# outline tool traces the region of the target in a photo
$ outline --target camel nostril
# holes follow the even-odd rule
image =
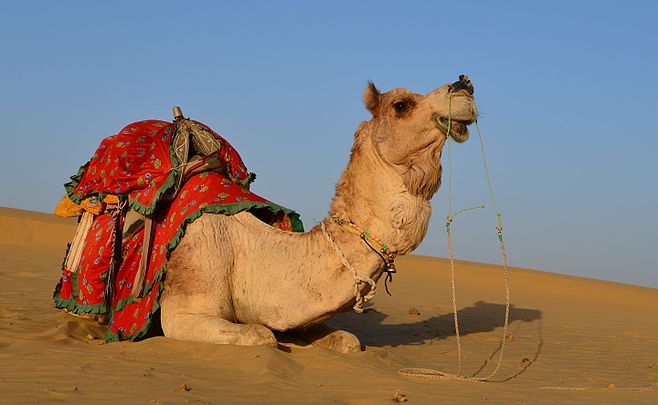
[[[459,80],[449,85],[449,93],[459,90],[466,90],[470,95],[474,95],[474,87],[472,83],[466,75],[460,75]]]

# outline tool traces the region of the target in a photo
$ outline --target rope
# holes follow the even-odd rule
[[[363,307],[365,302],[372,299],[375,295],[376,289],[376,283],[369,277],[363,277],[358,274],[348,261],[343,253],[331,237],[326,229],[324,220],[321,224],[321,229],[325,237],[343,264],[352,274],[355,280],[354,287],[354,291],[356,302],[353,308],[357,313],[363,313]],[[364,296],[361,295],[359,285],[363,283],[368,283],[372,289]]]
[[[478,135],[485,175],[492,205],[492,207],[496,215],[498,223],[498,227],[502,229],[502,214],[498,210],[495,201],[492,184],[490,178],[490,176],[486,159],[484,144],[479,127],[477,120],[476,119],[475,124]]]
[[[606,387],[597,387],[575,386],[568,386],[564,387],[558,386],[546,386],[538,387],[538,389],[543,390],[568,391],[612,391],[610,390],[627,391],[640,392],[653,391],[658,385],[658,383],[652,383],[648,385],[640,387],[618,387],[612,384]]]
[[[448,217],[450,217],[452,212],[452,170],[451,145],[450,141],[451,123],[452,122],[451,115],[451,92],[448,99],[448,122],[446,136],[448,160]]]
[[[462,213],[486,207],[482,205],[460,210],[452,215],[452,164],[450,142],[451,118],[451,94],[448,101],[449,108],[447,132],[447,147],[449,171],[448,176],[448,214],[446,223],[447,239],[450,257],[451,282],[453,313],[458,353],[458,372],[453,374],[426,368],[406,368],[399,370],[400,375],[433,380],[451,380],[478,383],[490,382],[500,369],[503,359],[509,320],[510,301],[509,276],[507,258],[502,231],[502,214],[498,211],[495,201],[492,184],[486,159],[484,144],[477,120],[475,124],[477,130],[486,180],[493,210],[497,219],[497,232],[503,264],[503,272],[505,285],[506,299],[504,323],[499,356],[495,369],[486,377],[470,377],[462,375],[462,350],[456,302],[455,274],[454,259],[451,231],[451,224],[455,217]],[[538,390],[569,391],[612,391],[641,392],[654,391],[658,383],[651,383],[647,386],[621,387],[611,384],[606,387],[568,386],[539,386]]]
[[[485,157],[483,140],[476,120],[477,133],[479,137],[485,173],[493,208],[498,221],[497,232],[503,263],[503,267],[506,295],[505,313],[500,352],[496,366],[492,373],[484,377],[471,377],[462,375],[462,349],[456,300],[456,290],[454,258],[451,231],[451,223],[457,215],[480,208],[484,208],[484,204],[477,206],[460,210],[452,215],[452,163],[450,142],[451,120],[451,94],[449,93],[448,107],[447,146],[449,170],[448,177],[448,214],[446,223],[447,239],[450,257],[451,287],[453,310],[458,356],[458,372],[454,374],[426,368],[406,368],[399,370],[400,374],[413,377],[435,380],[453,380],[478,383],[489,382],[499,371],[503,361],[507,333],[509,321],[510,296],[507,257],[502,234],[502,215],[498,212],[493,195],[493,190]]]
[[[457,308],[456,299],[456,283],[453,248],[451,235],[450,228],[451,221],[447,221],[447,240],[449,249],[450,259],[451,281],[451,291],[453,310],[453,316],[455,328],[455,332],[457,344],[458,354],[458,367],[457,376],[461,376],[462,368],[462,350],[460,334],[459,329],[459,325]]]
[[[127,199],[122,201],[120,201],[116,209],[112,211],[111,215],[114,220],[113,238],[114,237],[112,247],[111,260],[108,267],[106,282],[104,293],[104,301],[108,315],[111,312],[112,304],[116,290],[116,286],[115,284],[118,271],[123,261],[123,236],[122,229],[128,203]]]

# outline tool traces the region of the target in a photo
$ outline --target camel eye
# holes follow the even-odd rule
[[[397,113],[401,113],[405,112],[408,108],[408,106],[407,102],[403,101],[398,101],[393,104],[393,106]]]

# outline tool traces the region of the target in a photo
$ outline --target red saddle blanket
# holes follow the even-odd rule
[[[115,239],[121,236],[122,217],[107,211],[95,216],[85,239],[79,265],[74,269],[62,268],[62,276],[54,292],[55,306],[77,314],[109,314],[109,327],[105,342],[127,339],[135,340],[147,335],[153,326],[166,273],[167,260],[185,233],[186,226],[205,213],[231,215],[243,211],[249,211],[264,221],[287,231],[303,231],[303,226],[297,213],[267,200],[251,192],[248,187],[255,176],[248,172],[236,150],[218,134],[213,133],[222,146],[215,157],[223,161],[226,169],[221,172],[204,172],[193,175],[182,186],[172,201],[164,202],[162,198],[175,184],[174,168],[178,163],[171,148],[171,139],[175,131],[175,124],[162,121],[143,121],[126,126],[119,134],[104,139],[91,160],[65,185],[69,198],[77,203],[92,196],[101,197],[110,194],[117,195],[119,199],[138,211],[151,216],[154,225],[148,265],[143,290],[136,298],[131,295],[135,278],[142,256],[143,228],[116,245]],[[121,264],[113,274],[109,271],[117,246],[121,246]],[[106,291],[113,290],[111,305],[106,305]],[[108,289],[107,282],[112,282],[113,289]]]

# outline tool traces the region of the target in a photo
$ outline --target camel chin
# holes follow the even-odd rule
[[[443,117],[437,117],[435,120],[436,127],[447,137],[448,135],[454,140],[458,143],[462,143],[469,139],[470,134],[467,126],[471,123],[467,121],[461,121],[447,118]]]

